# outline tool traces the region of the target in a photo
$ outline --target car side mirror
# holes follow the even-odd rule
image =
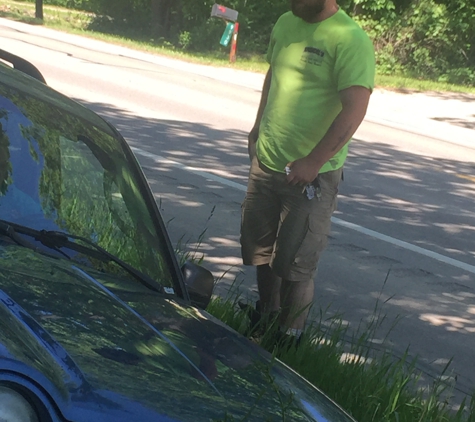
[[[205,310],[210,301],[214,287],[214,278],[211,272],[206,269],[191,262],[187,261],[181,268],[192,305]]]

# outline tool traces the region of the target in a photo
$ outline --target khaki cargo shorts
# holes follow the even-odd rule
[[[243,264],[255,266],[269,264],[276,275],[290,281],[306,281],[314,277],[320,255],[326,246],[331,224],[331,216],[336,208],[338,188],[342,175],[342,169],[320,174],[318,178],[321,190],[321,198],[308,199],[301,186],[291,186],[287,183],[285,174],[272,171],[264,166],[255,158],[251,165],[247,192],[242,207],[241,232],[241,247]]]

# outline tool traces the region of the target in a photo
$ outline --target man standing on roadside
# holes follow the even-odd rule
[[[343,167],[348,151],[348,143],[364,118],[374,83],[375,65],[373,44],[363,30],[344,12],[340,10],[335,0],[291,0],[292,11],[281,16],[273,29],[267,56],[270,67],[266,76],[255,124],[248,137],[251,166],[248,187],[242,213],[241,241],[243,264],[257,266],[257,280],[260,299],[256,305],[256,309],[263,318],[280,309],[280,333],[298,338],[303,331],[314,294],[314,278],[320,254],[326,246]]]

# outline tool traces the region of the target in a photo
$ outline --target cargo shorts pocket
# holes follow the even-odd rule
[[[327,235],[320,230],[321,224],[317,216],[310,213],[301,224],[301,228],[296,230],[296,226],[291,231],[286,231],[286,236],[279,236],[277,247],[271,265],[275,273],[286,280],[293,281],[307,281],[313,277],[315,273],[320,254],[327,244]]]
[[[307,219],[307,229],[304,235],[299,248],[298,248],[291,266],[300,268],[303,273],[312,274],[316,269],[319,258],[321,253],[325,248],[327,244],[327,234],[326,224],[316,215],[310,214]]]

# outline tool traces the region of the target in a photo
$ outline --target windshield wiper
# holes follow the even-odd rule
[[[58,231],[38,230],[0,219],[0,234],[5,235],[21,246],[29,248],[37,252],[43,252],[33,244],[22,238],[19,234],[26,235],[35,239],[45,246],[58,252],[70,259],[71,258],[59,249],[61,248],[67,248],[102,261],[110,261],[115,263],[137,279],[140,283],[150,289],[164,294],[164,288],[155,280],[109,252],[89,239],[82,237]],[[70,239],[78,240],[91,247],[88,247],[72,241]]]
[[[18,235],[17,230],[11,225],[12,223],[7,222],[3,220],[0,220],[0,235],[6,236],[12,240],[19,245],[27,248],[31,249],[36,252],[45,254],[52,257],[56,257],[56,255],[49,253],[47,253],[22,237]],[[64,255],[68,258],[70,257],[65,254],[55,247],[52,247],[55,251]]]

